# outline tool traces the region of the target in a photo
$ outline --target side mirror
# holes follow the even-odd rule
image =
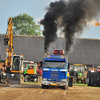
[[[85,68],[85,71],[88,71],[88,68]]]

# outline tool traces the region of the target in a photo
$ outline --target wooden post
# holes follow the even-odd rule
[[[42,83],[42,76],[39,75],[38,78],[38,85],[41,85]]]

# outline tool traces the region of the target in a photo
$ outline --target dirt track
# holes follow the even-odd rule
[[[100,88],[88,87],[79,87],[73,86],[75,87],[69,87],[69,89],[67,90],[63,90],[59,88],[45,89],[40,88],[42,87],[30,88],[32,87],[28,88],[27,86],[27,88],[23,88],[13,87],[14,88],[8,87],[4,87],[0,88],[0,100],[81,100],[79,99],[84,100],[100,100]]]

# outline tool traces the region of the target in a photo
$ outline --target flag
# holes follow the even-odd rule
[[[89,20],[91,19],[86,19],[86,26],[97,26],[94,24],[98,22],[99,24],[100,20],[100,19],[95,19]]]
[[[40,25],[40,21],[44,18],[37,17],[39,18],[36,18],[36,25]]]

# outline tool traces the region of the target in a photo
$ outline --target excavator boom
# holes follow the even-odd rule
[[[13,30],[12,32],[13,25],[11,16],[8,20],[8,27],[6,33],[6,37],[4,39],[4,44],[6,47],[5,56],[5,61],[6,59],[5,63],[5,66],[9,72],[11,65],[12,67],[12,62],[13,48]]]

